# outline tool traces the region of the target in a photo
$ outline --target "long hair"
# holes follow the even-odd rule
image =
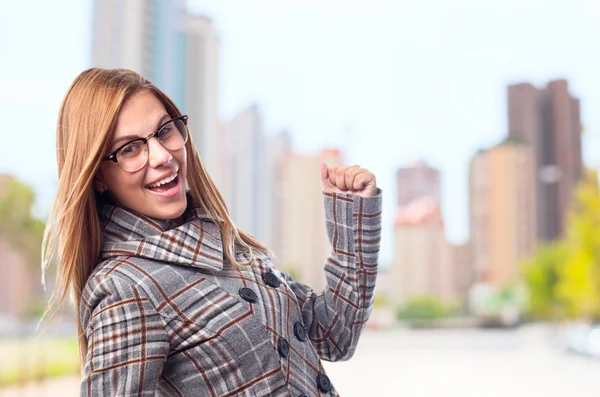
[[[128,98],[134,93],[145,90],[155,95],[161,101],[170,117],[180,116],[181,112],[169,97],[139,74],[129,70],[91,68],[81,73],[74,81],[67,92],[60,107],[56,136],[56,149],[58,168],[58,189],[52,205],[42,244],[42,282],[50,263],[57,259],[56,286],[45,314],[59,300],[50,321],[54,318],[69,292],[75,307],[80,358],[83,366],[87,352],[87,339],[79,317],[80,301],[82,292],[91,273],[100,258],[103,240],[97,208],[98,202],[93,187],[93,179],[101,164],[103,155],[109,148],[120,110]],[[253,249],[270,254],[269,249],[251,235],[237,228],[230,218],[225,202],[211,178],[206,171],[194,146],[190,133],[189,137],[186,144],[187,162],[187,180],[193,205],[202,206],[220,228],[225,256],[234,266],[247,266],[252,262]],[[236,262],[235,249],[237,243],[249,251],[250,261]]]

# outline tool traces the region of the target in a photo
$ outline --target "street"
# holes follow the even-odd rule
[[[354,357],[350,361],[338,363],[324,363],[333,383],[343,397],[384,396],[435,397],[441,396],[480,397],[564,397],[568,396],[587,397],[600,397],[600,361],[564,353],[552,344],[552,329],[544,326],[528,326],[515,330],[482,330],[472,329],[450,330],[399,330],[377,332],[369,331],[364,334]],[[25,389],[0,392],[1,397],[16,397],[73,396],[78,395],[78,378],[65,378]]]
[[[325,364],[333,383],[343,397],[376,396],[435,397],[439,396],[484,397],[564,397],[568,396],[589,397],[600,397],[600,361],[566,354],[551,345],[552,329],[547,327],[531,326],[513,330],[480,330],[474,329],[452,330],[426,330],[414,331],[406,330],[365,334],[353,359],[347,362]]]

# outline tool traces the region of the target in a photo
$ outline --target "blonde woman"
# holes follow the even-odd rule
[[[269,249],[233,224],[222,197],[202,165],[187,127],[187,118],[164,93],[140,75],[128,70],[91,69],[82,72],[71,85],[61,106],[57,130],[57,150],[59,185],[44,242],[45,264],[57,253],[61,305],[69,291],[77,304],[80,349],[83,369],[81,396],[338,396],[320,361],[350,359],[370,313],[376,276],[381,226],[381,192],[372,173],[357,166],[332,168],[321,165],[326,225],[333,249],[325,265],[328,286],[320,294],[273,267]]]

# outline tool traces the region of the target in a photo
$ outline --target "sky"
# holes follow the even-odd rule
[[[468,161],[477,149],[495,144],[506,135],[506,85],[526,81],[541,86],[551,79],[568,78],[571,93],[582,100],[584,161],[591,166],[600,168],[600,1],[595,0],[411,1],[265,0],[187,0],[189,11],[212,17],[220,37],[219,107],[222,120],[228,120],[249,103],[259,103],[268,133],[289,130],[296,151],[312,154],[327,146],[343,149],[348,163],[356,163],[373,171],[384,194],[384,237],[381,257],[389,262],[396,190],[394,176],[397,168],[422,159],[442,171],[442,208],[448,239],[457,244],[468,239]],[[0,115],[5,127],[0,130],[0,172],[10,172],[35,187],[39,200],[36,210],[39,217],[47,214],[56,184],[55,125],[61,100],[73,78],[90,65],[91,3],[85,0],[21,1],[0,0]]]

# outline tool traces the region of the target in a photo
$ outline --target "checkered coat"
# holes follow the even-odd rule
[[[169,221],[153,219],[108,204],[99,210],[104,236],[102,257],[87,282],[81,300],[80,318],[88,340],[88,349],[81,388],[81,396],[312,396],[338,396],[335,388],[325,373],[321,360],[335,361],[351,358],[370,313],[376,277],[381,228],[381,190],[377,196],[368,198],[347,194],[324,193],[326,227],[333,249],[325,264],[327,285],[324,291],[318,292],[275,269],[269,257],[259,252],[249,268],[235,268],[224,258],[220,230],[200,208],[187,208],[185,224],[178,226]],[[237,257],[242,260],[250,257],[241,250]]]

